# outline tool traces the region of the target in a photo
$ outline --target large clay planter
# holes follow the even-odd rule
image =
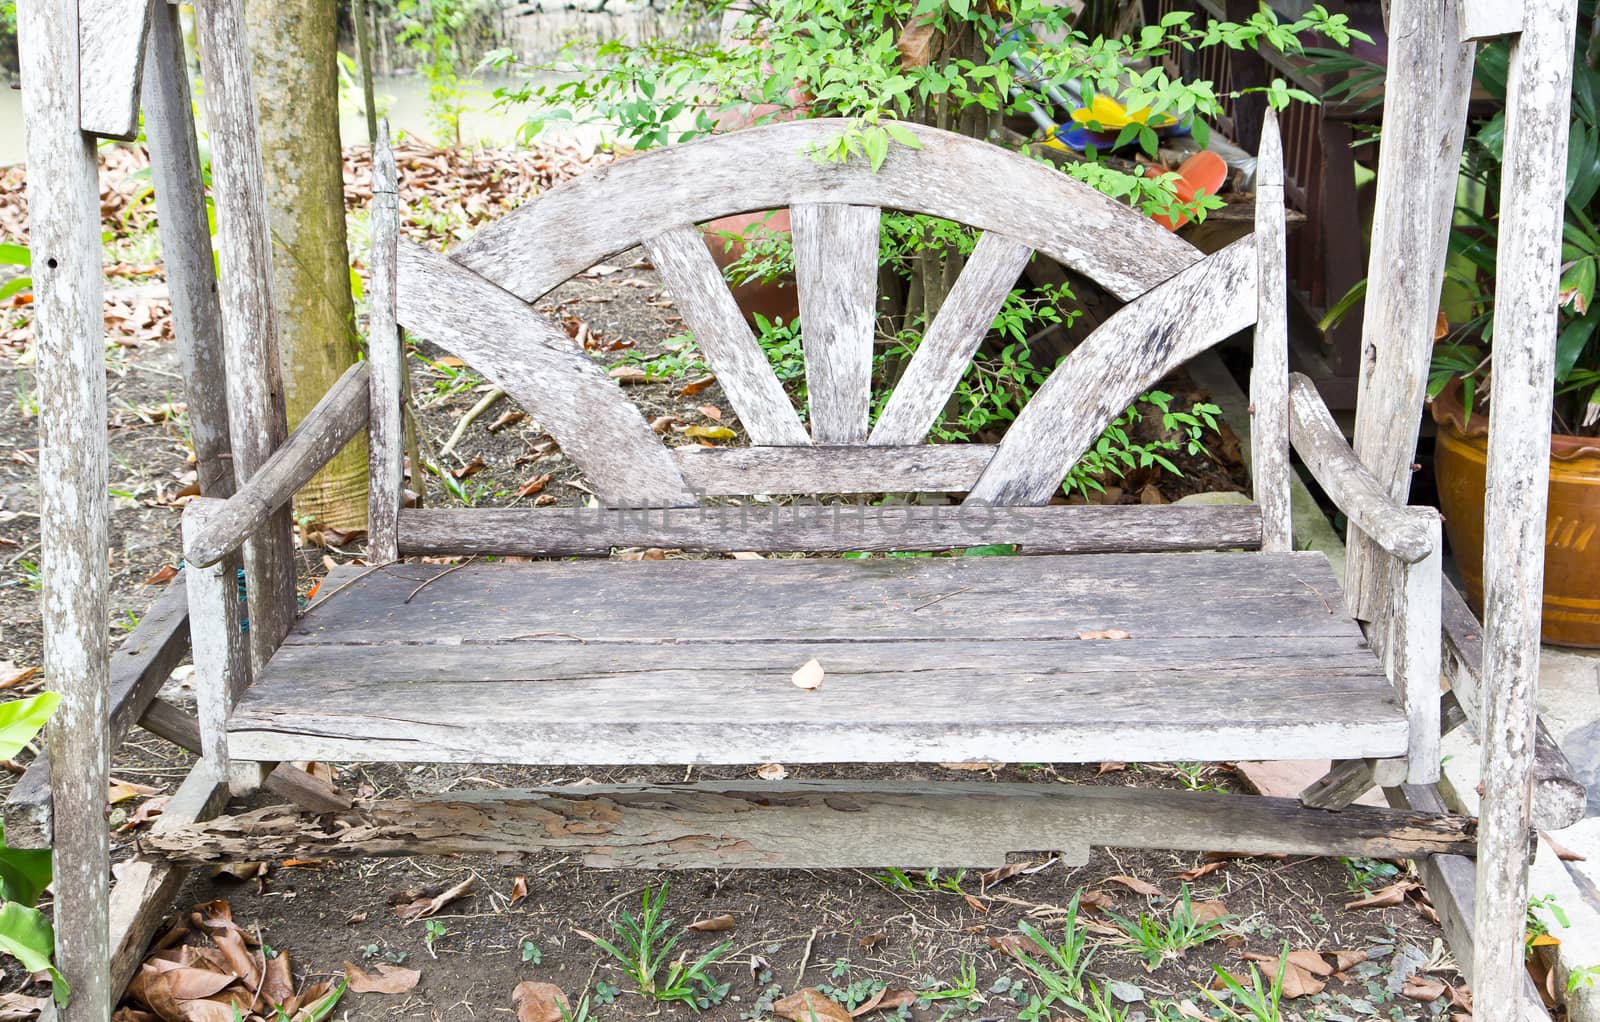
[[[731,244],[718,232],[728,232],[743,236],[764,226],[767,230],[787,234],[790,230],[790,214],[786,210],[740,214],[708,222],[703,228],[707,243],[719,268],[724,269],[744,254],[744,244],[736,240]],[[770,321],[779,320],[788,323],[798,316],[798,295],[792,274],[770,282],[751,282],[730,288],[747,322],[755,326],[754,315],[759,314]]]
[[[1557,435],[1552,439],[1542,624],[1542,640],[1556,644],[1600,649],[1600,439]],[[1487,415],[1477,407],[1468,423],[1457,388],[1451,387],[1432,403],[1432,412],[1438,428],[1435,456],[1435,473],[1447,534],[1474,609],[1482,614],[1482,571],[1487,443]]]

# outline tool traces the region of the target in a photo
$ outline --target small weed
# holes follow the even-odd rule
[[[1051,1017],[1050,1007],[1060,1006],[1080,1011],[1084,1010],[1082,1000],[1085,972],[1095,953],[1088,945],[1088,929],[1080,924],[1078,917],[1081,891],[1077,891],[1068,905],[1063,942],[1056,945],[1034,926],[1025,921],[1019,922],[1019,930],[1034,946],[1041,957],[1036,958],[1026,949],[1018,948],[1015,955],[1022,966],[1043,988],[1043,996],[1031,996],[1019,1018],[1026,1021]]]
[[[1223,932],[1222,919],[1198,920],[1194,914],[1189,887],[1184,884],[1179,900],[1172,908],[1170,919],[1166,921],[1141,913],[1135,921],[1113,913],[1107,913],[1127,935],[1130,943],[1143,957],[1147,970],[1154,971],[1162,962],[1180,957],[1188,950],[1221,936]]]
[[[1171,764],[1171,772],[1187,790],[1199,792],[1218,790],[1216,785],[1207,779],[1212,775],[1215,769],[1214,764],[1181,762]]]
[[[620,364],[643,367],[650,378],[665,380],[673,380],[706,375],[709,369],[691,335],[683,334],[662,343],[663,353],[650,355],[635,350],[625,353]]]
[[[1202,989],[1202,993],[1215,1005],[1225,1011],[1228,1022],[1282,1022],[1279,1009],[1288,949],[1286,944],[1279,960],[1277,974],[1263,990],[1263,977],[1255,964],[1251,962],[1248,986],[1220,966],[1214,966],[1215,973],[1228,996],[1227,1000],[1209,988]]]
[[[524,963],[539,965],[542,961],[542,952],[538,945],[530,940],[523,940],[520,945],[521,959]]]
[[[592,1022],[590,1014],[590,999],[586,994],[579,1002],[576,1011],[571,1011],[565,1006],[560,1007],[562,1022]]]
[[[1400,868],[1392,863],[1365,857],[1340,858],[1347,874],[1347,888],[1350,893],[1363,896],[1369,896],[1374,889],[1385,886],[1393,881],[1399,874]]]
[[[1569,995],[1581,988],[1590,988],[1596,986],[1600,979],[1600,965],[1589,965],[1576,968],[1569,973],[1566,985],[1566,990]]]
[[[613,1003],[621,993],[621,987],[606,980],[599,980],[596,984],[593,996],[594,1003],[604,1005]]]
[[[425,945],[431,957],[438,957],[435,953],[435,943],[449,934],[446,925],[441,919],[429,919],[425,921],[424,936]]]
[[[1529,899],[1526,921],[1526,954],[1532,956],[1538,938],[1549,935],[1549,927],[1539,912],[1548,913],[1560,927],[1565,928],[1570,925],[1569,919],[1553,893]]]
[[[970,959],[963,955],[954,980],[947,984],[934,987],[920,992],[918,996],[918,1004],[923,1007],[936,1002],[955,1002],[970,1009],[983,1003],[983,997],[979,992],[977,983],[976,966]]]
[[[679,940],[674,921],[662,912],[668,887],[664,884],[658,896],[648,886],[642,894],[641,913],[636,917],[625,909],[613,924],[615,942],[586,933],[586,937],[619,962],[644,995],[658,1002],[680,1002],[699,1012],[726,998],[730,985],[719,982],[706,969],[729,950],[732,941],[717,945],[688,965],[684,954],[669,964],[667,960]]]
[[[42,589],[42,570],[36,562],[25,558],[19,558],[15,563],[18,570],[21,584],[27,589],[36,591]]]

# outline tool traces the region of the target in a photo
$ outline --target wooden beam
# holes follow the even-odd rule
[[[94,139],[80,130],[79,14],[77,0],[35,0],[19,5],[17,15],[27,162],[39,410],[39,472],[44,662],[48,682],[63,698],[48,727],[48,746],[55,786],[54,918],[58,965],[72,989],[72,1001],[60,1014],[66,1022],[104,1022],[112,1008],[107,972],[109,837],[103,813],[109,773],[108,708],[108,480],[99,190]]]
[[[185,560],[194,567],[209,567],[240,546],[282,508],[288,505],[295,494],[368,423],[370,363],[362,361],[348,368],[270,458],[222,506],[211,513],[203,530],[185,545]]]
[[[1252,492],[1263,514],[1263,549],[1270,551],[1293,550],[1291,519],[1290,415],[1289,408],[1286,240],[1283,151],[1277,115],[1270,110],[1266,113],[1257,158],[1255,225],[1258,282],[1257,310],[1250,381],[1252,422],[1250,431]]]
[[[1564,194],[1577,0],[1524,0],[1524,31],[1512,41],[1509,67],[1495,308],[1494,400],[1490,403],[1484,535],[1485,678],[1493,679],[1482,703],[1482,822],[1474,932],[1474,1013],[1486,1019],[1516,1019],[1522,986],[1532,779],[1534,762],[1555,350],[1558,326],[1557,292],[1562,260],[1564,205],[1553,198]]]
[[[205,111],[212,151],[212,186],[222,270],[220,282],[223,329],[228,349],[226,379],[235,476],[240,486],[258,471],[287,436],[287,428],[273,292],[272,255],[250,65],[251,56],[243,21],[242,0],[198,0],[194,9],[204,88]],[[298,608],[290,507],[276,512],[244,548],[252,665],[262,667],[292,623]]]
[[[185,576],[180,573],[145,613],[138,626],[109,659],[109,747],[115,749],[154,698],[167,678],[188,653],[189,637]],[[34,759],[4,804],[5,843],[12,848],[49,848],[52,843],[51,769],[48,756]]]
[[[237,556],[229,556],[209,567],[190,566],[188,583],[195,687],[203,759],[215,776],[226,779],[242,795],[253,777],[259,785],[259,775],[246,763],[236,770],[229,753],[225,721],[235,702],[249,686],[254,675],[236,587]],[[193,498],[183,511],[183,529],[186,546],[202,533],[224,502],[206,498]]]
[[[994,454],[995,445],[966,443],[919,444],[891,447],[871,445],[784,447],[703,447],[691,444],[673,449],[672,454],[690,489],[702,496],[801,494],[837,494],[933,492],[967,492]],[[926,338],[918,350],[926,350]],[[948,299],[943,309],[952,308]]]
[[[461,792],[442,798],[358,803],[350,812],[310,817],[275,806],[153,834],[144,843],[145,851],[187,864],[285,856],[348,857],[556,850],[606,868],[877,867],[896,863],[935,866],[995,866],[1013,851],[1062,850],[1070,862],[1085,862],[1090,845],[1259,853],[1409,856],[1433,852],[1468,853],[1475,824],[1467,817],[1354,808],[1337,814],[1301,808],[1296,800],[1148,789],[1015,783],[712,782],[678,785],[597,785],[515,791]]]
[[[182,372],[199,486],[202,496],[224,498],[234,493],[235,483],[229,434],[226,358],[220,302],[193,111],[189,72],[178,8],[170,3],[154,4],[143,93],[152,178],[157,206],[162,258],[171,299],[174,331]]]
[[[368,361],[371,367],[369,409],[369,502],[368,559],[374,565],[398,560],[398,515],[404,505],[405,473],[404,379],[406,370],[403,343],[397,320],[397,268],[400,225],[396,166],[386,119],[377,133],[372,159],[373,192],[370,223]],[[363,44],[363,78],[370,84],[370,40]],[[359,38],[366,39],[365,6],[357,4]],[[419,463],[411,467],[420,479],[422,471]]]
[[[140,87],[153,6],[166,7],[148,0],[79,0],[80,124],[84,132],[113,139],[132,140],[138,132]]]
[[[1463,42],[1487,41],[1498,37],[1521,33],[1526,15],[1522,4],[1506,2],[1506,0],[1460,0],[1458,11],[1459,39]]]

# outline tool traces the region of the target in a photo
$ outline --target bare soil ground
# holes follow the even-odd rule
[[[913,992],[904,1007],[874,1009],[866,1017],[1013,1020],[1047,987],[1038,972],[1010,953],[1025,922],[1057,943],[1064,938],[1064,907],[1079,894],[1094,955],[1086,974],[1112,997],[1095,1019],[1433,1019],[1457,1012],[1459,979],[1425,903],[1405,889],[1408,865],[1312,858],[1211,860],[1199,855],[1100,849],[1086,867],[1070,869],[1039,848],[1025,870],[1006,877],[888,871],[651,872],[586,868],[572,859],[546,855],[257,865],[215,875],[195,875],[171,909],[180,923],[195,905],[226,898],[238,924],[291,963],[297,981],[342,976],[346,961],[371,972],[381,964],[421,970],[416,986],[401,993],[346,993],[329,1017],[349,1019],[518,1018],[512,991],[522,981],[553,983],[598,1019],[691,1018],[687,1005],[656,1003],[584,934],[614,939],[620,912],[638,913],[644,891],[662,892],[676,925],[728,915],[731,929],[683,933],[679,948],[691,959],[725,941],[730,945],[709,970],[723,987],[702,1014],[713,1021],[776,1018],[774,1003],[802,988],[815,988],[849,1010],[869,1003],[878,990]],[[112,296],[117,322],[106,363],[111,415],[113,641],[125,632],[158,592],[163,568],[179,563],[178,512],[192,476],[177,365],[158,274],[140,273]],[[0,682],[41,663],[37,589],[38,524],[32,374],[26,363],[27,308],[19,305],[0,319],[0,365],[11,401],[0,415]],[[493,424],[513,406],[503,402],[474,423],[444,467],[459,472],[453,496],[429,480],[429,503],[581,502],[588,496],[580,475],[529,419]],[[627,258],[562,288],[545,303],[610,366],[627,358],[668,367],[682,326],[652,271]],[[749,776],[756,769],[598,768],[581,773],[540,768],[334,765],[334,779],[345,790],[379,796],[578,781]],[[971,773],[942,768],[792,767],[789,776],[943,777],[1239,789],[1229,767],[1148,764],[1059,766],[1016,764]],[[1248,976],[1247,952],[1274,958],[1284,951],[1353,953],[1290,981],[1300,987],[1271,1014],[1214,1005],[1203,993],[1219,968]],[[413,361],[421,423],[430,449],[437,453],[483,387],[423,346]],[[677,428],[737,424],[715,384],[685,395],[685,376],[632,386],[648,417],[676,417],[665,429],[670,443],[691,442]],[[1224,916],[1205,939],[1147,960],[1112,914],[1166,924],[1182,914],[1184,896]],[[1183,476],[1127,479],[1114,498],[1137,503],[1149,482],[1169,501],[1188,492],[1239,487],[1236,440],[1216,444],[1225,464],[1185,459]],[[191,757],[137,730],[115,757],[113,775],[171,794]],[[360,557],[359,540],[335,548],[313,527],[302,546],[303,592],[333,564]],[[470,878],[471,890],[427,919],[404,921],[394,904],[447,890]],[[138,828],[119,829],[158,793],[111,807],[119,861],[134,855]],[[6,696],[34,691],[49,681],[36,675],[16,681]],[[11,968],[2,989],[41,992]],[[181,668],[167,694],[192,705]],[[1201,398],[1182,378],[1169,382],[1181,401]],[[1392,895],[1362,909],[1345,906],[1386,888]],[[546,475],[548,482],[519,498],[528,481]],[[1057,1007],[1039,1018],[1082,1017]],[[450,233],[449,222],[417,230]]]

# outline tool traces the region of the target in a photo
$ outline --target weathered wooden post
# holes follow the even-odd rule
[[[71,1022],[104,1022],[111,1014],[108,917],[109,839],[104,810],[108,781],[108,491],[99,201],[95,140],[79,128],[79,16],[77,0],[24,0],[18,12],[34,287],[34,325],[40,393],[40,523],[43,582],[41,608],[47,685],[63,696],[48,735],[53,794],[55,920],[58,964],[72,988],[72,1000],[63,1017]]]
[[[1485,685],[1481,722],[1482,772],[1473,983],[1475,1016],[1486,1019],[1520,1019],[1534,749],[1553,387],[1573,53],[1577,0],[1524,0],[1519,34],[1512,35],[1497,271],[1484,553]],[[1471,0],[1463,23],[1468,33],[1514,31],[1504,17],[1518,8],[1495,0]]]

